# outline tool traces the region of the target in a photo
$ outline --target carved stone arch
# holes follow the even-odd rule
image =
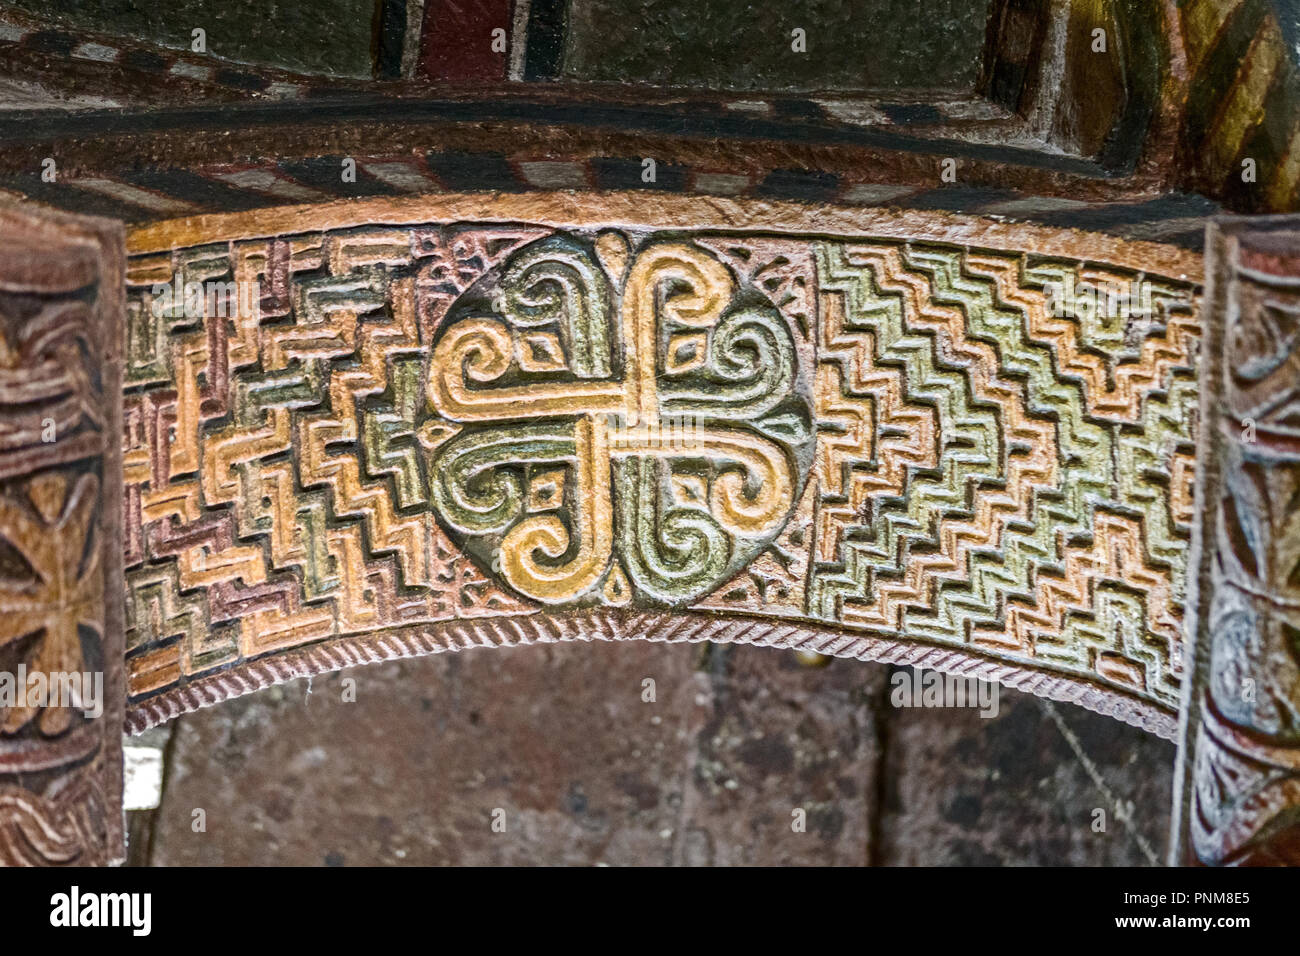
[[[14,862],[108,862],[120,856],[117,720],[134,730],[278,681],[377,660],[479,646],[589,639],[746,642],[950,670],[1077,703],[1169,737],[1182,694],[1175,861],[1273,863],[1295,859],[1295,509],[1296,251],[1293,219],[1230,220],[1210,231],[1210,295],[1201,306],[1201,257],[1176,247],[945,215],[609,195],[450,196],[194,218],[134,230],[124,268],[113,227],[58,215],[6,212],[6,235],[40,236],[40,258],[10,240],[0,251],[10,454],[1,513],[5,653],[64,668],[71,647],[108,677],[103,723],[67,721],[66,705],[5,704],[5,851]],[[125,631],[127,684],[120,685],[113,642]],[[121,381],[123,456],[110,441]],[[116,585],[120,558],[127,566],[124,628]],[[115,318],[126,311],[125,356],[118,360]],[[126,309],[107,275],[126,275]]]
[[[454,649],[576,639],[720,640],[805,648],[832,655],[909,663],[986,678],[1107,713],[1163,736],[1174,734],[1181,655],[1182,588],[1192,514],[1200,256],[1175,247],[929,213],[879,213],[778,203],[606,195],[451,196],[196,218],[137,229],[130,239],[125,410],[128,724],[134,730],[280,680],[380,660]],[[234,292],[225,315],[186,316],[183,287],[197,282]],[[707,539],[726,560],[685,569]],[[1088,291],[1124,296],[1116,319]]]
[[[290,680],[334,672],[363,665],[439,653],[559,642],[644,640],[654,642],[750,644],[868,662],[904,665],[995,683],[1052,700],[1070,703],[1119,720],[1166,739],[1175,738],[1178,715],[1098,683],[952,648],[856,634],[841,629],[753,617],[724,617],[696,612],[633,613],[604,609],[561,614],[542,613],[499,620],[437,623],[389,631],[379,635],[357,635],[270,654],[140,700],[128,708],[126,730],[134,734],[194,711]]]
[[[320,47],[312,64],[175,43],[88,10],[68,19],[28,0],[0,13],[0,195],[0,213],[0,862],[111,862],[121,857],[119,735],[281,680],[404,655],[555,640],[734,641],[903,663],[986,678],[1112,715],[1181,744],[1172,861],[1215,864],[1295,862],[1300,798],[1296,484],[1297,224],[1284,218],[1230,221],[1204,229],[1218,211],[1291,213],[1300,207],[1300,31],[1292,0],[990,0],[984,19],[941,24],[974,40],[970,85],[890,91],[867,71],[821,85],[657,70],[615,77],[561,68],[559,50],[583,39],[558,4],[535,4],[504,27],[508,50],[460,40],[494,33],[502,3],[385,0],[346,27],[361,40],[345,64]],[[79,663],[105,673],[104,714],[5,700],[4,678],[19,665],[67,672]],[[125,261],[118,222],[133,224]],[[108,216],[96,222],[34,207]]]

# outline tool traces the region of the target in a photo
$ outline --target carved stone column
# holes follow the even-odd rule
[[[1203,440],[1199,449],[1198,512],[1187,623],[1193,658],[1185,692],[1172,861],[1217,865],[1300,864],[1300,219],[1279,217],[1218,222],[1209,230],[1201,411]]]
[[[118,862],[123,858],[122,783],[123,666],[121,504],[121,320],[123,313],[124,246],[120,224],[12,208],[0,209],[0,865],[101,864]]]

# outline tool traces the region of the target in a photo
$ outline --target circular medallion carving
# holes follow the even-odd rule
[[[434,510],[443,529],[487,574],[520,595],[543,603],[681,605],[708,594],[753,560],[780,531],[797,503],[811,464],[813,440],[805,363],[793,327],[770,300],[702,246],[686,241],[651,241],[635,246],[619,232],[553,235],[522,247],[460,296],[434,332],[426,382],[431,414],[422,427],[432,449],[430,469]]]

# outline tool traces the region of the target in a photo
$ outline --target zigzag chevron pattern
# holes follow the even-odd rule
[[[1068,278],[1100,288],[1129,285],[1133,277],[1072,264],[1027,262],[1022,258],[931,247],[884,244],[818,248],[818,287],[821,296],[817,416],[824,429],[817,466],[821,493],[811,598],[814,615],[903,633],[940,644],[965,643],[1120,683],[1172,706],[1176,703],[1189,510],[1197,338],[1190,289],[1159,281],[1150,282],[1151,315],[1107,323],[1091,311],[1079,319],[1051,315],[1050,299]]]
[[[742,571],[690,605],[691,616],[760,617],[846,637],[948,649],[1008,674],[1044,672],[1170,711],[1177,706],[1186,552],[1190,529],[1197,343],[1194,286],[1081,262],[937,244],[700,236],[690,240],[719,278],[766,296],[789,326],[796,393],[812,407],[816,434],[807,484],[789,488],[789,519]],[[463,553],[439,522],[430,465],[464,426],[431,413],[426,364],[443,322],[497,307],[492,283],[514,253],[550,232],[530,226],[430,226],[348,229],[208,245],[136,257],[129,270],[125,432],[128,659],[133,702],[160,701],[266,661],[427,625],[512,627],[543,610],[505,584],[482,557]],[[1091,285],[1145,289],[1150,314],[1059,308],[1060,290]],[[681,507],[709,507],[707,471],[684,475],[665,466],[664,486]],[[531,509],[566,478],[561,462],[524,469]],[[539,382],[572,344],[563,334],[531,336],[548,350],[530,358]],[[617,294],[630,250],[602,238],[594,246]],[[698,367],[713,333],[692,331],[684,341],[683,368]],[[622,607],[626,585],[617,561],[597,600]],[[220,294],[185,309],[186,284]]]

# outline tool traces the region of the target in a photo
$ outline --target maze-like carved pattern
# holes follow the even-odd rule
[[[429,226],[343,229],[137,255],[129,270],[125,512],[130,693],[137,702],[255,660],[409,625],[507,626],[528,616],[639,603],[692,616],[757,617],[829,633],[955,649],[975,659],[1064,677],[1171,712],[1177,707],[1186,552],[1190,532],[1197,336],[1192,285],[1083,262],[922,242],[556,232],[530,226]],[[687,455],[594,446],[605,412],[658,415],[676,395],[697,403],[743,379],[747,363],[784,388],[780,401],[707,411],[701,447]],[[750,513],[755,533],[729,537],[732,559],[675,591],[626,566],[654,535],[670,559],[690,563],[692,545],[664,530],[671,513],[733,530]],[[1060,290],[1091,283],[1137,288],[1149,291],[1149,313],[1060,307]],[[538,263],[600,291],[566,299],[563,284],[510,285]],[[512,517],[480,535],[462,506],[509,500]],[[758,338],[722,339],[728,316],[744,313],[781,349],[764,356]],[[486,454],[495,463],[458,488],[448,452]],[[161,296],[190,282],[225,291],[196,311]],[[543,577],[571,564],[582,587],[553,587],[522,575],[519,556]],[[770,444],[786,463],[760,473],[743,465]],[[583,540],[600,501],[612,502],[600,539]],[[811,409],[814,442],[800,446],[797,409]],[[548,529],[512,558],[522,526]],[[577,559],[587,546],[603,549],[594,571]],[[723,486],[736,510],[720,523]],[[554,449],[527,430],[555,430]],[[726,446],[726,428],[746,441]]]
[[[822,299],[817,416],[824,429],[811,608],[821,618],[885,628],[937,642],[963,641],[1120,682],[1170,703],[1175,701],[1193,453],[1191,425],[1195,399],[1195,323],[1186,289],[1152,282],[1152,315],[1125,324],[1056,318],[1048,307],[1053,287],[1065,284],[1065,266],[934,247],[835,245],[818,250],[818,283]],[[1130,277],[1083,269],[1098,288],[1127,283]]]
[[[262,240],[135,260],[129,275],[126,423],[128,639],[133,694],[145,693],[241,659],[330,637],[418,621],[522,610],[521,605],[497,589],[439,532],[428,506],[427,476],[414,426],[422,411],[423,341],[451,302],[504,254],[537,234],[519,230],[460,232],[432,228]],[[156,310],[155,283],[209,283],[226,282],[225,317],[186,318],[183,297]],[[239,293],[248,283],[257,290],[256,310]]]

